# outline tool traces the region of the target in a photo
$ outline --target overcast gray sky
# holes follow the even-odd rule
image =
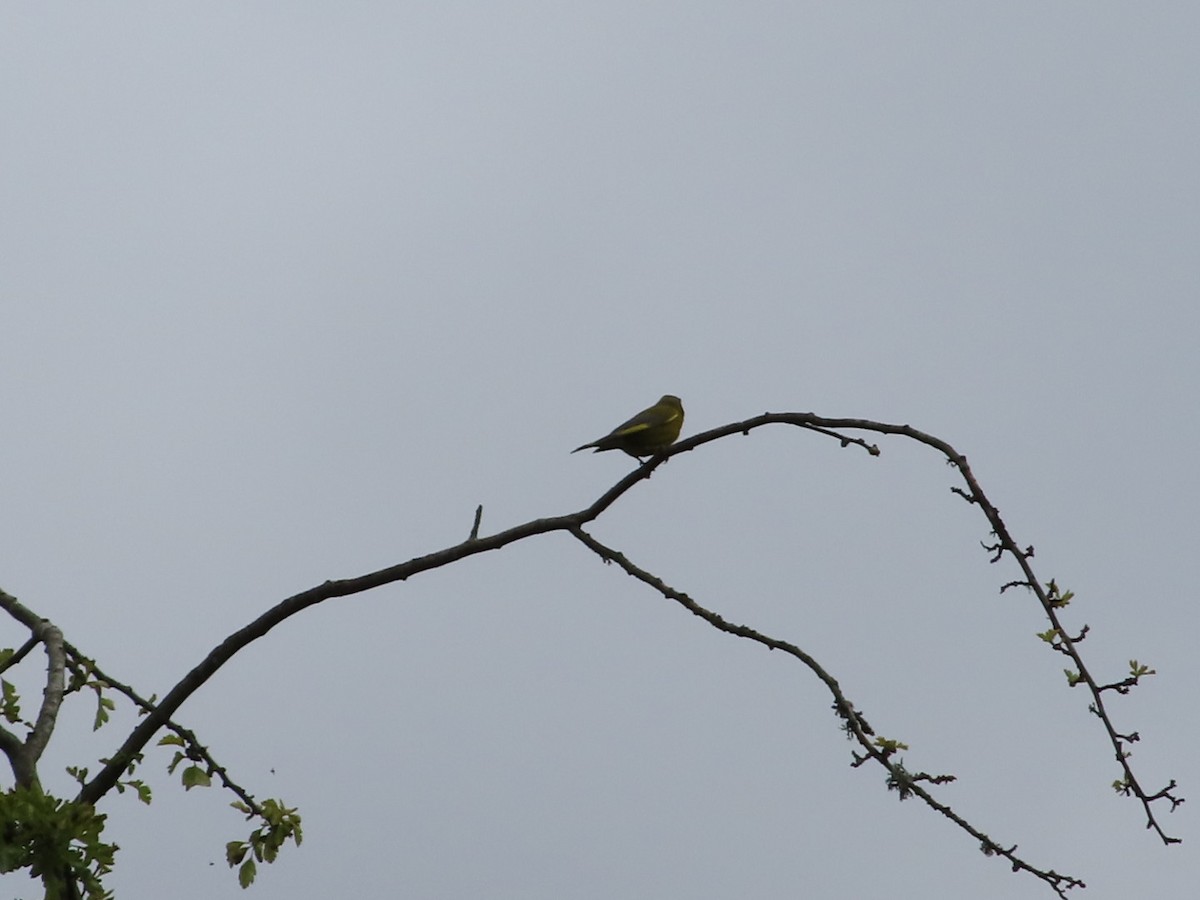
[[[1200,8],[1191,3],[207,3],[5,4],[0,10],[0,586],[55,623],[114,676],[160,695],[221,639],[284,597],[327,579],[357,575],[461,541],[482,502],[485,532],[585,506],[633,466],[622,455],[567,454],[667,391],[684,398],[687,434],[772,409],[907,422],[965,451],[1020,543],[1035,544],[1037,573],[1077,592],[1065,621],[1093,629],[1082,647],[1100,679],[1118,680],[1134,656],[1160,675],[1111,707],[1118,727],[1142,734],[1132,762],[1149,791],[1176,777],[1196,805],[1197,701],[1195,543],[1200,214]],[[223,844],[249,830],[218,790],[184,793],[162,772],[167,750],[147,755],[154,806],[113,795],[103,805],[121,852],[111,884],[122,898],[399,896],[528,898],[1049,897],[1042,883],[1010,871],[917,801],[898,804],[877,768],[854,769],[824,689],[794,661],[720,634],[561,536],[544,537],[299,615],[237,658],[179,712],[242,785],[301,807],[306,835],[244,895],[223,860]],[[1200,874],[1191,804],[1163,820],[1185,845],[1166,849],[1108,784],[1120,774],[1084,694],[1068,689],[1033,598],[997,588],[1019,574],[1011,561],[988,565],[984,518],[948,491],[956,477],[932,452],[889,439],[880,459],[780,426],[681,455],[602,517],[594,534],[720,614],[800,645],[827,666],[880,733],[909,742],[909,767],[959,775],[938,797],[1032,863],[1084,878],[1087,898],[1191,897]],[[49,789],[72,793],[61,767],[110,754],[133,715],[90,737],[90,708],[74,705],[42,767]],[[3,877],[0,898],[37,896],[24,876]],[[33,709],[39,688],[33,672],[17,677]],[[25,639],[6,621],[0,646]]]

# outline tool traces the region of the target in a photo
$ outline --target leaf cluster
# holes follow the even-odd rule
[[[44,793],[39,788],[16,787],[0,795],[0,872],[28,870],[30,875],[41,879],[48,897],[70,896],[69,892],[81,886],[89,900],[106,900],[112,896],[103,886],[101,879],[111,871],[118,846],[101,840],[106,817],[90,805],[56,798]]]

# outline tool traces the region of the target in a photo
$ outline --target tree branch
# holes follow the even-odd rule
[[[168,724],[176,710],[230,658],[279,624],[316,603],[367,591],[541,534],[565,530],[586,543],[592,540],[581,530],[639,482],[650,477],[666,459],[691,451],[709,442],[772,424],[789,424],[839,440],[842,446],[859,446],[873,456],[879,455],[879,447],[844,431],[855,430],[907,437],[939,451],[959,470],[967,487],[951,490],[982,509],[996,535],[993,562],[1007,552],[1017,560],[1025,579],[1021,584],[1034,591],[1062,642],[1061,651],[1072,658],[1093,696],[1094,710],[1103,722],[1125,773],[1125,791],[1139,796],[1152,826],[1166,843],[1174,843],[1158,825],[1149,803],[1165,798],[1174,806],[1183,801],[1170,794],[1175,782],[1155,795],[1147,795],[1134,777],[1123,750],[1123,737],[1115,730],[1101,699],[1101,690],[1084,665],[1075,644],[1060,625],[1054,600],[1037,579],[1029,562],[1034,550],[1018,548],[996,509],[986,497],[967,462],[950,444],[909,426],[846,418],[824,418],[811,413],[767,413],[741,422],[733,423],[685,439],[634,469],[588,507],[572,514],[533,520],[487,537],[478,536],[478,517],[466,542],[358,577],[327,582],[287,598],[220,643],[155,706],[94,778],[81,788],[77,800],[94,803],[111,789],[158,729]],[[836,681],[798,647],[767,637],[742,626],[732,626],[711,612],[687,607],[719,628],[787,652],[804,662],[829,688],[848,730],[873,759],[889,770],[891,783],[902,795],[915,794],[977,838],[986,852],[995,853],[1056,886],[1055,890],[1078,885],[1078,881],[1028,866],[938,802],[917,782],[936,782],[941,776],[913,775],[889,759],[896,747],[867,739],[873,732],[840,692]],[[655,580],[648,582],[660,590],[672,590]],[[597,552],[616,553],[598,545],[589,545]],[[683,595],[671,598],[687,605]]]
[[[1003,857],[1011,864],[1014,871],[1025,871],[1046,882],[1063,898],[1067,889],[1086,886],[1081,880],[1049,870],[1040,870],[1015,855],[1016,847],[1005,849],[956,813],[948,806],[936,800],[918,781],[941,782],[952,780],[953,776],[913,775],[906,770],[901,762],[891,762],[897,743],[879,739],[871,740],[875,733],[843,693],[838,682],[810,655],[794,644],[770,637],[747,626],[733,624],[702,606],[686,594],[673,588],[662,580],[630,562],[623,554],[603,544],[580,528],[571,531],[577,539],[607,562],[614,562],[626,572],[723,632],[758,643],[770,650],[779,650],[801,661],[824,683],[834,698],[833,709],[843,720],[845,732],[865,750],[865,756],[856,758],[856,767],[870,758],[888,770],[888,785],[900,792],[901,799],[915,795],[976,839],[986,853]]]
[[[360,593],[456,562],[464,558],[504,547],[511,543],[536,535],[565,530],[596,518],[637,482],[647,478],[666,458],[659,456],[633,470],[586,509],[569,515],[534,520],[488,537],[471,537],[457,545],[358,577],[326,582],[284,600],[220,643],[164,696],[153,712],[147,715],[94,778],[82,787],[76,799],[94,804],[115,785],[121,775],[154,735],[189,697],[238,652],[290,617],[319,602]]]
[[[18,787],[38,786],[36,766],[52,734],[64,693],[66,660],[61,630],[48,620],[39,617],[9,594],[0,590],[0,607],[31,630],[32,637],[45,646],[48,660],[46,682],[43,692],[43,702],[33,726],[25,740],[16,751],[10,751],[10,742],[0,739],[0,746],[8,753]]]

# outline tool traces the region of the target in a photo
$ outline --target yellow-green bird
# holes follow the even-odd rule
[[[684,412],[680,399],[673,395],[664,395],[656,404],[640,412],[602,438],[577,448],[572,453],[589,448],[595,448],[594,453],[618,448],[631,456],[639,458],[661,452],[671,445],[679,436],[684,418]]]

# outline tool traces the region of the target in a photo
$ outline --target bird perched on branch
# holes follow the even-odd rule
[[[594,452],[618,449],[636,458],[648,456],[661,452],[671,445],[679,436],[684,417],[684,412],[680,399],[673,395],[664,395],[656,404],[640,412],[602,438],[577,448],[572,453],[589,448],[595,448]]]

